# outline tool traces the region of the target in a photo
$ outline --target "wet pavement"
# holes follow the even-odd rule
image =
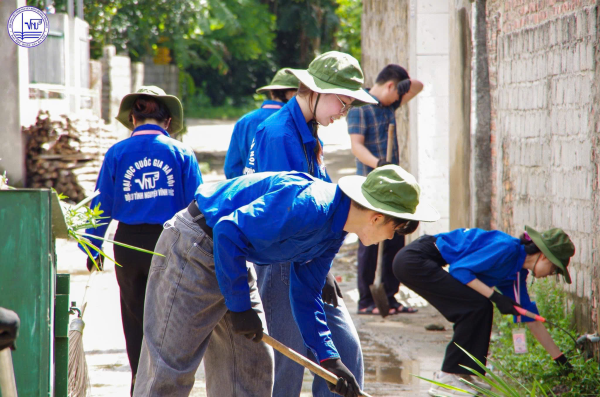
[[[412,375],[418,375],[431,379],[434,371],[439,369],[447,343],[451,336],[451,325],[433,308],[409,290],[402,286],[398,298],[401,303],[420,308],[416,314],[398,314],[384,319],[376,315],[356,315],[358,295],[356,287],[356,237],[351,234],[334,262],[334,273],[338,278],[345,300],[360,336],[365,362],[365,391],[377,397],[406,396],[426,396],[430,385]],[[127,358],[120,316],[119,294],[114,271],[114,264],[106,263],[104,271],[93,275],[86,294],[87,307],[84,316],[86,327],[83,333],[83,342],[90,374],[92,396],[128,396],[131,376]],[[191,120],[187,142],[197,151],[200,158],[210,159],[213,172],[203,175],[205,182],[224,179],[221,167],[233,127],[232,123],[196,121]],[[355,173],[355,167],[344,120],[340,120],[328,128],[320,130],[320,135],[324,142],[325,158],[328,171],[335,183],[341,176]],[[57,249],[59,272],[71,274],[71,300],[75,300],[80,306],[90,277],[85,266],[85,255],[79,251],[73,241],[57,240]],[[203,365],[200,366],[191,396],[198,397],[206,396]],[[306,370],[301,397],[311,396],[312,375]],[[426,331],[423,326],[434,323],[444,325],[446,331]],[[108,252],[113,252],[109,244],[104,244]],[[114,222],[108,230],[114,232]]]

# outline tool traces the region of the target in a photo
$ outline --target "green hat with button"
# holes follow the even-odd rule
[[[575,255],[575,247],[570,238],[561,228],[552,228],[541,233],[529,226],[525,226],[525,230],[533,242],[540,250],[553,264],[557,266],[559,272],[567,283],[571,285],[571,279],[567,268],[570,262],[570,258]]]
[[[420,200],[420,187],[413,175],[397,165],[386,165],[375,169],[366,177],[357,175],[341,177],[338,184],[344,193],[357,203],[371,210],[397,218],[427,222],[433,222],[440,219],[440,215],[434,207]]]
[[[135,102],[140,96],[145,95],[153,97],[167,107],[171,116],[171,121],[168,129],[166,130],[170,133],[177,133],[183,129],[183,108],[181,102],[176,96],[168,95],[160,87],[154,86],[141,86],[136,93],[129,94],[124,97],[121,102],[118,114],[115,118],[131,131],[135,128],[130,118],[131,110]]]
[[[293,89],[297,90],[299,85],[299,80],[292,74],[285,72],[289,69],[284,68],[279,70],[275,75],[269,85],[264,86],[257,89],[256,92],[260,93],[272,90],[289,90]]]
[[[344,95],[355,99],[352,106],[361,106],[367,104],[377,104],[378,102],[362,88],[364,81],[364,76],[359,63],[355,58],[348,54],[336,51],[331,51],[323,54],[314,59],[310,64],[307,70],[303,70],[287,69],[286,72],[294,75],[306,86],[311,90],[318,93]]]

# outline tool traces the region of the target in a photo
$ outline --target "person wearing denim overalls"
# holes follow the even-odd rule
[[[323,159],[322,143],[317,134],[317,125],[328,125],[346,114],[351,107],[368,103],[376,103],[375,99],[361,88],[364,78],[358,61],[348,54],[332,51],[321,55],[311,62],[307,70],[287,70],[301,81],[296,97],[291,99],[281,110],[261,124],[257,130],[246,164],[245,174],[270,171],[302,171],[322,180],[330,182]],[[297,326],[293,319],[289,291],[290,263],[281,263],[265,267],[257,267],[258,286],[265,309],[268,327],[271,334],[283,343],[306,356],[314,359],[312,353],[304,345]],[[351,370],[362,389],[364,377],[363,358],[358,335],[342,297],[341,291],[333,275],[329,272],[323,292],[327,321],[342,361]],[[297,397],[301,391],[304,369],[277,352],[275,358],[275,381],[273,391],[273,397]],[[312,389],[314,397],[332,396],[324,379],[315,376]]]
[[[345,397],[359,397],[360,389],[354,376],[341,360],[328,325],[321,293],[333,259],[349,233],[355,233],[365,245],[376,244],[399,233],[413,233],[420,221],[433,222],[439,220],[439,214],[432,206],[419,201],[420,188],[413,176],[398,166],[390,165],[375,170],[368,176],[345,176],[335,185],[300,172],[259,173],[199,186],[192,203],[166,223],[155,250],[163,256],[154,256],[148,281],[144,319],[144,339],[134,396],[188,396],[194,385],[195,374],[203,358],[205,363],[207,395],[222,397],[268,397],[272,394],[274,363],[272,348],[261,342],[264,332],[268,332],[260,296],[257,290],[254,267],[268,267],[275,263],[291,262],[288,293],[291,299],[291,309],[304,342],[321,366],[338,376],[337,384],[328,384],[332,391]]]

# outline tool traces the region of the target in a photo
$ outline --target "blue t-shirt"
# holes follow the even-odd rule
[[[113,145],[106,153],[95,188],[101,193],[91,201],[90,208],[100,204],[100,210],[104,211],[102,223],[107,223],[97,228],[86,229],[86,233],[101,237],[105,235],[108,224],[113,219],[128,224],[162,224],[188,205],[194,198],[195,191],[202,182],[202,178],[195,154],[187,145],[169,137],[168,133],[162,129],[158,135],[134,135]],[[102,240],[90,239],[98,248],[102,248]],[[96,258],[99,253],[90,250]]]
[[[213,228],[214,254],[216,276],[227,307],[230,311],[239,312],[251,309],[246,266],[246,261],[261,265],[291,262],[289,287],[292,311],[305,343],[313,352],[319,361],[339,356],[331,338],[323,306],[321,292],[333,260],[342,244],[347,233],[343,230],[350,207],[350,200],[336,185],[316,179],[304,173],[294,172],[271,173],[270,172],[252,174],[230,180],[199,186],[195,197],[208,225]]]
[[[230,179],[242,175],[246,162],[252,141],[253,141],[257,128],[262,122],[275,113],[284,106],[284,103],[271,100],[265,100],[260,108],[253,111],[245,115],[235,124],[230,143],[226,156],[224,166],[225,178]]]
[[[251,174],[257,172],[274,171],[297,171],[306,172],[319,179],[331,182],[326,170],[322,155],[319,163],[314,152],[317,142],[311,131],[311,126],[307,123],[295,96],[279,111],[259,125],[252,143],[245,169],[243,174]]]
[[[488,231],[475,228],[473,229],[457,229],[450,232],[435,235],[437,247],[445,261],[449,264],[449,273],[463,284],[467,284],[477,278],[489,287],[497,287],[502,294],[510,297],[519,303],[526,309],[539,315],[535,302],[531,302],[525,283],[529,272],[523,266],[526,256],[524,248],[521,244],[520,240],[500,231]],[[527,322],[534,320],[524,317],[522,321]]]

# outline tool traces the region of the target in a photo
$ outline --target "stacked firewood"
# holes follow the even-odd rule
[[[49,112],[41,111],[38,116],[34,125],[21,129],[27,140],[26,149],[27,187],[34,188],[54,188],[57,192],[69,196],[69,201],[78,202],[93,193],[98,173],[100,169],[104,155],[110,146],[116,142],[117,138],[113,128],[104,124],[103,120],[91,115],[78,115],[74,117],[63,115],[57,118],[52,117]]]

